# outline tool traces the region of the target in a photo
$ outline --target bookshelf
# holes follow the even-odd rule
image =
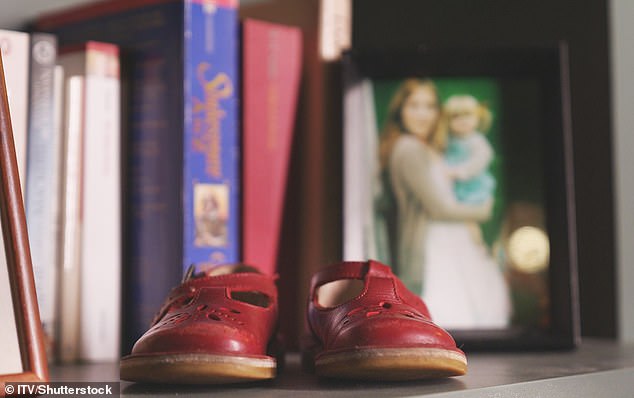
[[[155,386],[121,382],[121,396],[130,397],[152,396],[163,397],[176,396],[199,397],[239,397],[260,396],[283,397],[400,397],[404,396],[461,398],[480,397],[525,397],[592,398],[601,396],[620,397],[631,397],[634,390],[634,344],[625,345],[603,340],[587,340],[576,351],[564,352],[508,353],[475,353],[468,355],[469,371],[466,376],[450,379],[414,382],[387,383],[375,382],[334,381],[322,380],[301,370],[297,353],[288,354],[286,367],[276,379],[270,382],[234,386],[202,387],[180,386]],[[74,366],[51,368],[51,378],[61,381],[118,381],[118,364],[87,364]]]

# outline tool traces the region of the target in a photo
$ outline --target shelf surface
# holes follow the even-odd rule
[[[368,382],[323,380],[303,371],[299,363],[299,355],[294,353],[288,354],[286,367],[275,380],[267,382],[232,386],[211,386],[197,387],[166,385],[150,385],[121,382],[121,396],[132,397],[162,396],[219,397],[227,396],[235,398],[251,396],[266,397],[295,397],[299,395],[311,397],[413,397],[417,396],[444,397],[582,397],[634,397],[634,345],[622,345],[612,342],[587,340],[577,350],[560,352],[480,353],[468,354],[469,370],[466,376],[448,379],[414,382]],[[69,366],[55,366],[50,369],[51,381],[119,381],[118,364],[85,364]]]

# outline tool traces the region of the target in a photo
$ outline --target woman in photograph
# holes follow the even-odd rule
[[[398,274],[413,292],[421,292],[436,322],[443,327],[458,329],[505,327],[508,323],[510,308],[508,289],[498,266],[490,257],[480,237],[477,222],[484,221],[491,215],[492,199],[480,204],[461,203],[454,197],[453,184],[443,153],[446,143],[446,130],[441,125],[441,111],[437,89],[432,80],[407,79],[400,86],[391,101],[381,137],[379,152],[380,163],[395,197],[398,210]]]

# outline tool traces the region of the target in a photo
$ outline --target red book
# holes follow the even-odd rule
[[[286,340],[287,347],[297,349],[299,345],[298,337],[302,334],[305,324],[305,304],[309,296],[310,281],[313,274],[325,266],[342,260],[342,98],[341,85],[342,79],[340,63],[331,61],[325,58],[321,48],[345,48],[346,36],[328,44],[328,38],[336,34],[326,34],[326,26],[337,27],[336,31],[344,36],[350,21],[344,14],[330,13],[326,3],[344,2],[344,0],[272,0],[263,2],[245,2],[240,8],[240,17],[250,17],[283,24],[297,25],[302,29],[303,37],[302,64],[303,74],[298,105],[298,115],[289,171],[286,203],[282,228],[278,270],[280,274],[280,312],[286,314],[281,321],[280,329]]]
[[[256,266],[264,273],[272,274],[276,272],[276,268],[284,203],[300,82],[302,57],[302,35],[298,28],[248,19],[243,21],[243,261]]]

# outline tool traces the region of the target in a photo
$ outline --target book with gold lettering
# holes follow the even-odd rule
[[[186,31],[184,45],[185,138],[183,152],[184,158],[183,203],[183,266],[185,272],[190,264],[235,262],[240,259],[238,242],[239,190],[238,106],[237,95],[239,90],[238,77],[237,1],[221,1],[185,2],[185,15]]]
[[[183,270],[193,263],[215,263],[234,262],[239,259],[239,217],[238,80],[238,35],[237,0],[110,0],[90,4],[40,17],[36,25],[37,29],[57,34],[62,45],[96,39],[120,45],[122,60],[124,149],[124,257],[123,352],[129,352],[133,342],[143,333],[168,292],[182,278]]]

